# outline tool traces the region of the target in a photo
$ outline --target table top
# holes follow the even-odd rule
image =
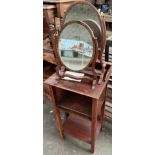
[[[66,90],[77,93],[83,95],[93,98],[97,99],[101,99],[100,98],[105,87],[105,83],[101,84],[102,85],[96,84],[96,86],[94,90],[92,90],[91,85],[91,84],[86,83],[82,82],[70,81],[61,79],[57,81],[57,77],[58,77],[56,73],[55,73],[47,79],[44,83],[49,85],[52,86]]]

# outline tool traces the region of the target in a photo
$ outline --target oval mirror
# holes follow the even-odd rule
[[[60,33],[58,47],[59,54],[61,61],[64,65],[64,66],[70,70],[77,71],[83,70],[85,68],[91,63],[94,55],[94,47],[93,40],[92,38],[94,37],[92,31],[91,31],[89,26],[83,22],[77,21],[71,21],[64,25],[64,26]]]
[[[101,18],[101,16],[97,10],[91,3],[87,2],[76,2],[70,6],[67,10],[65,14],[64,20],[64,24],[68,22],[73,20],[82,21],[91,21],[95,23],[98,30],[99,28],[100,32],[98,41],[99,49],[100,47],[102,52],[103,52],[105,47],[106,31],[106,29],[104,23]],[[96,37],[98,37],[97,35]]]

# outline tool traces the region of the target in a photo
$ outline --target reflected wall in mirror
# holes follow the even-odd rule
[[[90,33],[86,27],[76,22],[74,24],[74,22],[70,24],[67,24],[62,30],[59,37],[59,43],[58,47],[59,51],[59,55],[62,63],[69,69],[75,71],[83,70],[85,68],[92,62],[93,55],[94,53],[93,42],[92,37]]]

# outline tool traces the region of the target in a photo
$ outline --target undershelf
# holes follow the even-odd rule
[[[70,114],[67,119],[64,123],[63,125],[64,133],[68,135],[72,136],[76,138],[86,142],[90,144],[91,144],[91,120],[88,119],[81,116],[76,115],[74,114]],[[101,125],[99,121],[97,123],[96,137],[98,135],[101,129]]]
[[[74,93],[69,93],[65,95],[58,104],[58,107],[62,110],[69,113],[73,113],[89,118],[91,118],[92,108],[92,99],[88,97]]]

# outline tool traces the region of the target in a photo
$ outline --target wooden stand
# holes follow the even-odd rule
[[[95,145],[96,137],[102,129],[103,127],[104,112],[105,104],[106,93],[107,83],[109,79],[111,72],[111,66],[109,66],[106,71],[105,81],[101,84],[96,86],[94,90],[91,89],[91,85],[89,83],[81,82],[69,81],[61,79],[60,78],[58,84],[57,81],[57,74],[54,74],[50,77],[44,82],[48,87],[48,97],[50,100],[53,106],[57,125],[58,128],[62,139],[64,138],[64,134],[73,136],[74,137],[84,141],[90,144],[91,144],[91,151],[93,154],[95,147]],[[66,118],[66,120],[62,125],[59,109],[62,110],[68,114]]]

